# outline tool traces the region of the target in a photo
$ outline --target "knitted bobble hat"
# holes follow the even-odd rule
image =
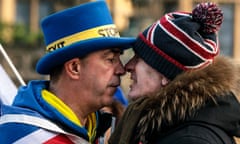
[[[219,30],[223,20],[223,14],[220,8],[216,4],[212,3],[202,3],[197,5],[195,9],[193,9],[192,13],[182,12],[176,12],[168,13],[159,20],[140,33],[135,44],[133,48],[136,54],[140,57],[148,64],[166,77],[171,80],[181,73],[185,71],[189,71],[204,68],[210,64],[211,64],[214,58],[219,52],[219,48],[217,32]]]

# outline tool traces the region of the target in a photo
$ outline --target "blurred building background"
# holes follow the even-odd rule
[[[26,82],[31,79],[41,79],[46,77],[40,75],[35,72],[35,65],[37,61],[44,53],[44,42],[40,27],[40,20],[44,17],[50,14],[63,9],[81,4],[91,0],[0,0],[0,42],[3,46],[12,60],[14,64]],[[191,11],[196,4],[205,0],[106,0],[112,13],[113,18],[122,36],[137,36],[139,32],[146,28],[150,24],[158,19],[165,13],[177,10],[182,11]],[[224,21],[220,33],[221,54],[229,56],[240,61],[240,37],[240,0],[212,0],[212,2],[218,3],[224,12]],[[0,63],[16,83],[17,86],[18,84],[15,76],[1,54],[0,55]],[[126,62],[134,53],[129,49],[123,57],[123,61]],[[126,91],[126,85],[129,81],[124,79],[128,76],[124,76],[123,86]]]

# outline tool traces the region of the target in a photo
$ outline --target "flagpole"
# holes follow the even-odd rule
[[[19,81],[21,85],[25,86],[26,85],[24,81],[19,73],[12,62],[4,49],[0,43],[0,50],[7,62],[10,66],[16,76]]]

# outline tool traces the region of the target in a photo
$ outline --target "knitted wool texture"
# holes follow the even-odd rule
[[[180,12],[176,12],[168,13],[159,20],[140,33],[135,44],[133,48],[136,53],[148,64],[172,81],[175,77],[179,74],[185,71],[189,71],[203,68],[211,64],[214,58],[219,52],[219,48],[217,32],[222,24],[223,18],[223,14],[221,10],[215,4],[211,3],[202,3],[198,5],[193,9],[192,13]]]

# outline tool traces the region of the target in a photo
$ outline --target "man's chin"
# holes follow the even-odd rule
[[[112,86],[108,88],[108,93],[113,96],[117,90],[117,86]]]
[[[111,97],[107,98],[105,98],[103,102],[104,106],[108,106],[112,105],[113,101],[113,97],[109,98]]]
[[[105,92],[104,96],[103,97],[104,104],[109,104],[107,105],[111,104],[110,105],[112,104],[114,95],[117,89],[117,87],[115,87],[111,86],[113,87],[108,87],[108,88]]]

